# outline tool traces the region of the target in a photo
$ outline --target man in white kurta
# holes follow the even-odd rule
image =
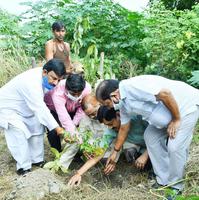
[[[98,99],[104,104],[106,104],[111,107],[118,107],[120,111],[121,121],[122,126],[121,126],[117,141],[115,144],[115,151],[110,157],[109,161],[114,160],[118,151],[125,140],[128,132],[128,124],[133,113],[141,115],[144,120],[148,121],[149,125],[145,131],[144,137],[149,155],[152,162],[153,168],[157,178],[157,182],[161,185],[165,185],[172,184],[172,188],[179,190],[183,188],[182,180],[187,159],[189,146],[191,142],[193,131],[199,117],[199,90],[196,89],[183,82],[171,80],[159,76],[149,75],[144,75],[125,80],[115,84],[114,87],[110,86],[111,82],[105,82],[98,86],[96,94]],[[109,93],[106,92],[108,87]]]
[[[4,129],[7,145],[13,157],[17,163],[17,172],[23,171],[21,172],[31,169],[32,164],[41,162],[44,158],[43,141],[44,125],[50,130],[54,129],[59,130],[59,126],[56,121],[51,114],[44,101],[43,100],[44,96],[44,92],[47,88],[46,89],[45,85],[50,83],[55,86],[62,77],[63,79],[64,71],[64,66],[62,62],[56,59],[52,59],[41,68],[37,68],[31,69],[20,74],[14,78],[2,87],[0,89],[0,126]],[[44,78],[45,78],[47,83],[45,83]]]

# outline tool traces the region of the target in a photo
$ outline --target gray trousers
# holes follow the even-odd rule
[[[199,106],[198,110],[194,112],[187,115],[181,119],[181,124],[177,132],[175,139],[168,139],[168,144],[167,141],[168,136],[166,130],[167,129],[158,129],[152,125],[149,125],[145,131],[144,136],[147,148],[153,167],[154,171],[156,175],[157,182],[162,185],[166,185],[174,183],[179,180],[183,179],[186,162],[188,158],[188,153],[190,144],[192,139],[194,128],[196,124],[199,117]],[[183,189],[183,182],[171,186],[181,190]]]

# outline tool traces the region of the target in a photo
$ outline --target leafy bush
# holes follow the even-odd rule
[[[191,71],[199,69],[199,59],[198,61],[199,50],[199,5],[195,6],[192,11],[180,11],[172,10],[174,11],[166,10],[162,4],[155,4],[150,8],[148,13],[148,17],[144,18],[140,23],[145,26],[145,33],[146,37],[142,40],[143,47],[145,49],[148,60],[147,62],[148,64],[145,69],[145,73],[152,74],[156,74],[164,76],[172,79],[183,80],[185,81],[191,77]]]
[[[0,27],[3,27],[1,33],[7,35],[11,34],[15,41],[20,44],[21,48],[25,49],[26,54],[40,58],[44,57],[44,45],[48,39],[52,38],[51,25],[55,20],[62,20],[66,25],[67,30],[66,39],[71,45],[73,54],[77,54],[85,65],[86,77],[88,81],[94,84],[99,76],[98,70],[99,62],[99,53],[105,52],[104,67],[104,75],[111,78],[115,74],[118,79],[122,79],[141,74],[155,74],[174,79],[186,81],[191,78],[191,72],[199,69],[199,62],[198,58],[199,52],[199,5],[194,6],[192,10],[186,10],[182,11],[176,10],[167,10],[163,4],[156,3],[151,5],[150,9],[144,15],[132,12],[109,0],[85,0],[78,3],[72,0],[49,0],[45,1],[39,1],[35,3],[29,2],[23,3],[31,8],[20,18],[19,18],[0,12],[2,19]],[[3,44],[7,46],[8,51],[12,45],[16,48],[17,44],[10,45],[6,39]],[[88,55],[91,49],[96,49],[95,53],[88,57]],[[19,21],[25,18],[26,22],[21,25]],[[84,32],[86,25],[89,29]]]
[[[195,0],[161,0],[167,8],[172,9],[177,9],[181,10],[186,9],[191,9],[193,5],[199,1]]]
[[[52,37],[51,30],[51,24],[56,20],[62,20],[66,26],[67,30],[66,40],[71,44],[73,43],[72,53],[77,53],[77,43],[81,46],[80,52],[78,53],[81,58],[86,57],[88,48],[94,44],[98,50],[98,52],[105,52],[106,59],[115,60],[113,70],[118,71],[119,65],[116,58],[121,54],[124,54],[127,59],[131,59],[137,60],[141,63],[146,60],[141,59],[146,56],[142,52],[140,42],[144,37],[143,32],[138,26],[138,22],[143,16],[137,13],[131,12],[117,4],[114,3],[110,0],[85,0],[80,3],[74,3],[73,1],[50,0],[46,1],[39,1],[34,4],[31,2],[27,2],[24,4],[30,6],[30,10],[28,11],[28,15],[24,14],[23,16],[28,18],[28,22],[24,24],[24,29],[27,34],[24,38],[28,47],[28,51],[30,51],[37,57],[39,56],[44,57],[44,45],[46,41]],[[89,30],[77,40],[77,35],[73,32],[80,33],[83,31],[83,26],[77,26],[78,19],[85,19],[89,18]]]
[[[103,141],[103,147],[101,147],[102,138],[101,137],[97,138],[95,138],[93,137],[93,133],[90,131],[86,131],[82,136],[83,142],[80,146],[80,150],[84,152],[85,153],[90,154],[88,155],[98,156],[102,155],[108,147],[108,145],[105,139]]]
[[[199,70],[195,71],[193,71],[192,73],[192,77],[187,81],[189,82],[194,86],[198,88],[199,88]]]

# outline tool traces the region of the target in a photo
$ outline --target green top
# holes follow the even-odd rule
[[[130,142],[131,143],[139,145],[145,147],[144,136],[144,132],[148,124],[146,121],[143,121],[141,116],[140,115],[136,115],[131,118],[131,125],[126,141]],[[106,130],[103,136],[100,146],[104,147],[104,144],[111,144],[112,141],[116,138],[118,133],[115,130],[111,129],[106,129]]]

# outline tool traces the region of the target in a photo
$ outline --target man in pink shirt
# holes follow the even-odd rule
[[[83,97],[91,93],[91,88],[90,84],[86,82],[82,76],[77,74],[70,74],[67,78],[67,79],[60,81],[58,85],[52,90],[47,93],[44,98],[46,104],[50,110],[54,117],[60,125],[61,126],[72,135],[77,134],[78,134],[77,128],[76,128],[79,124],[80,120],[84,117],[85,113],[83,111],[81,107],[81,101]],[[57,150],[61,152],[61,144],[59,136],[57,136],[56,132],[52,131],[48,131],[48,139],[51,146],[52,147],[56,148]]]

